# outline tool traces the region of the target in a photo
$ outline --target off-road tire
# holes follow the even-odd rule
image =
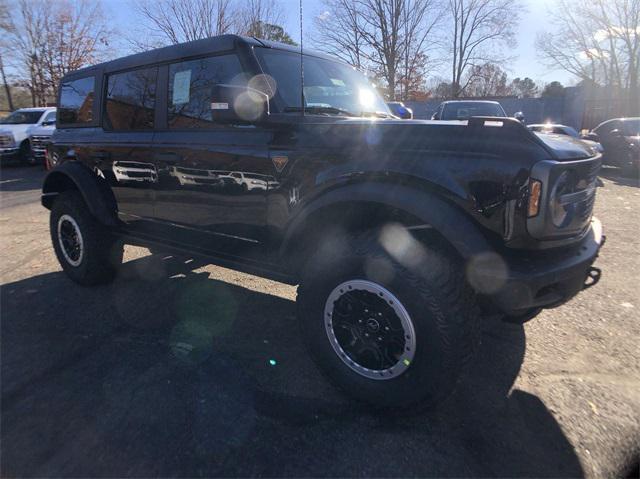
[[[345,238],[338,247],[319,247],[307,262],[303,272],[297,298],[298,316],[302,332],[312,355],[320,368],[330,380],[349,395],[374,407],[412,412],[434,407],[451,394],[465,366],[476,351],[480,341],[480,317],[473,292],[465,280],[464,269],[457,258],[445,248],[421,244],[421,252],[419,264],[401,264],[381,245],[379,231],[370,231]],[[325,304],[333,288],[351,279],[360,279],[378,283],[398,298],[410,316],[415,330],[415,355],[410,366],[399,376],[384,380],[369,379],[355,372],[342,361],[331,345],[325,326]],[[376,272],[375,264],[385,264],[386,273],[380,277]]]
[[[109,229],[100,223],[92,216],[79,192],[75,191],[67,191],[60,194],[56,199],[50,212],[50,233],[57,258],[63,269],[70,278],[77,283],[86,286],[107,283],[113,280],[122,261],[123,253],[123,243],[113,236]],[[83,249],[82,256],[78,265],[72,265],[63,252],[61,242],[58,235],[58,222],[63,215],[67,215],[75,221],[82,237]]]

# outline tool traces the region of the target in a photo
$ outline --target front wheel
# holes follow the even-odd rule
[[[118,266],[122,263],[123,247],[121,242],[113,237],[109,230],[97,221],[90,213],[81,195],[76,191],[67,191],[60,194],[54,202],[50,216],[50,231],[55,252],[58,260],[66,274],[74,281],[82,285],[92,285],[109,282],[116,276]]]
[[[21,164],[27,165],[31,166],[36,164],[37,160],[32,154],[30,145],[29,141],[24,140],[20,145],[18,155],[19,160]]]
[[[319,249],[307,263],[298,293],[298,311],[303,333],[310,349],[320,368],[332,381],[356,399],[384,408],[420,408],[434,406],[451,393],[464,366],[472,356],[479,342],[479,319],[473,293],[465,282],[462,270],[455,257],[442,248],[431,248],[417,241],[408,247],[410,255],[380,240],[386,232],[373,231],[346,239],[338,246]]]

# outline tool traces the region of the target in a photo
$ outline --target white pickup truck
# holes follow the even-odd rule
[[[0,159],[16,159],[25,164],[35,164],[41,157],[40,152],[32,152],[31,136],[36,132],[44,128],[53,131],[55,124],[56,108],[52,107],[43,107],[41,108],[25,108],[14,111],[4,119],[0,120]],[[37,149],[37,145],[33,145]]]

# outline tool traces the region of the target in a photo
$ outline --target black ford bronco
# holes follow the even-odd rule
[[[603,240],[600,222],[592,216],[600,158],[584,144],[570,138],[536,135],[514,119],[477,117],[451,122],[395,119],[372,85],[352,67],[327,57],[260,40],[227,35],[141,53],[70,73],[60,83],[57,129],[47,150],[48,162],[54,166],[43,183],[42,205],[51,210],[50,228],[54,249],[65,272],[78,284],[92,285],[112,280],[122,259],[124,243],[202,257],[214,263],[300,286],[297,300],[300,329],[320,367],[334,382],[356,398],[381,406],[433,405],[450,393],[461,370],[479,344],[479,324],[484,314],[499,314],[509,321],[526,321],[542,309],[558,306],[598,280],[600,272],[592,266]]]

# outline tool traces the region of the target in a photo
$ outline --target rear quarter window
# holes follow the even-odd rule
[[[60,103],[58,110],[58,123],[66,125],[70,125],[85,126],[92,123],[94,119],[95,76],[88,77],[70,81],[66,81],[61,84]]]

